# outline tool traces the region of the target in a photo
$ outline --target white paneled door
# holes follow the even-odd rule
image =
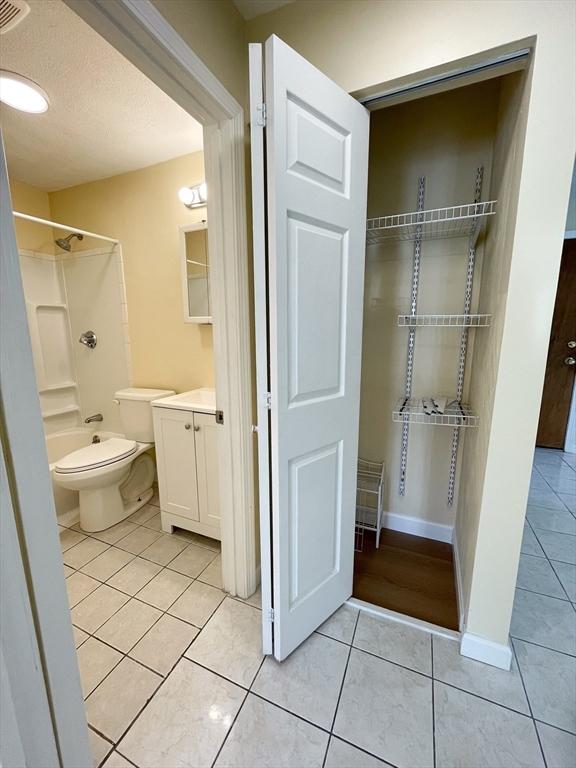
[[[358,436],[369,122],[367,110],[274,35],[264,45],[264,78],[257,68],[262,55],[261,45],[251,45],[251,103],[256,309],[258,370],[264,650],[282,661],[352,594],[356,472]],[[267,239],[263,234],[266,211]]]

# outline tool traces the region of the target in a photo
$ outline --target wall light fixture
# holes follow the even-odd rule
[[[206,205],[207,201],[207,191],[206,184],[205,182],[199,185],[191,187],[183,187],[179,190],[178,195],[181,202],[188,208],[198,208]]]

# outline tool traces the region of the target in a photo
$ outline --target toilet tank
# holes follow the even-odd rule
[[[154,438],[151,401],[176,394],[171,390],[140,388],[126,388],[115,393],[115,400],[118,404],[123,432],[126,438],[145,443],[154,443]]]

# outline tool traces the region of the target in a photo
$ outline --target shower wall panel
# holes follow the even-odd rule
[[[82,405],[82,419],[99,412],[103,414],[104,422],[97,427],[114,432],[121,432],[118,409],[113,399],[117,390],[131,385],[129,342],[127,332],[127,314],[120,246],[89,251],[80,251],[64,256],[62,260],[65,287],[69,309],[75,362]],[[93,350],[77,342],[80,336],[86,330],[94,331],[97,337],[97,346]]]

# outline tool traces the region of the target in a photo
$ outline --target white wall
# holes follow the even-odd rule
[[[456,508],[446,505],[452,428],[412,425],[410,429],[406,494],[402,498],[398,492],[401,425],[392,422],[391,413],[397,399],[404,394],[408,329],[397,327],[397,315],[410,312],[413,242],[390,242],[367,248],[365,288],[360,432],[360,456],[387,461],[386,511],[452,527]],[[368,216],[373,217],[416,210],[418,176],[426,176],[425,208],[436,208],[473,201],[476,167],[484,166],[483,200],[490,200],[490,177],[500,81],[496,79],[375,112],[371,114]],[[418,309],[420,313],[449,314],[462,313],[468,248],[467,238],[423,242]],[[422,328],[417,330],[413,383],[413,396],[445,395],[454,397],[456,391],[460,330],[456,328]],[[450,541],[450,531],[429,527],[428,536],[447,535]],[[482,249],[479,245],[475,288],[479,283]],[[483,333],[484,329],[470,331],[470,358],[475,335]],[[466,403],[470,378],[469,374],[463,399]]]
[[[117,405],[113,401],[115,392],[130,385],[131,378],[129,365],[130,355],[121,250],[120,245],[88,251],[78,251],[72,255],[66,255],[62,260],[70,317],[74,355],[82,408],[82,420],[93,414],[102,413],[105,420],[97,428],[110,431],[122,432]],[[96,349],[90,349],[78,342],[81,333],[88,330],[95,331],[97,338]]]

